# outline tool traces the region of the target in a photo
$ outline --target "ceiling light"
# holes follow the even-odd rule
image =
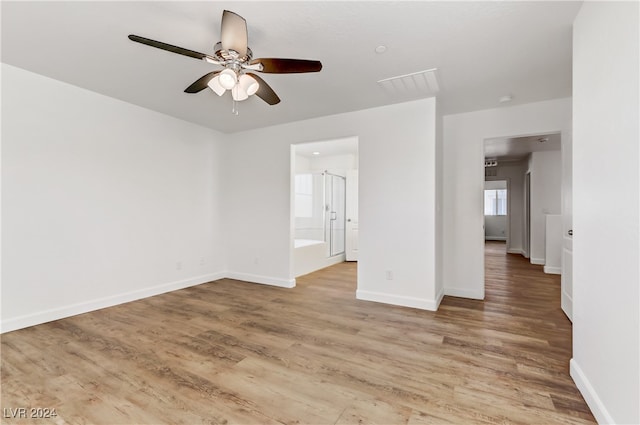
[[[227,68],[222,71],[218,76],[220,85],[224,88],[230,90],[236,85],[237,79],[236,73],[232,70]]]
[[[232,95],[234,101],[242,101],[247,99],[248,98],[248,94],[240,84],[237,84],[231,89]]]
[[[512,100],[512,96],[510,95],[505,95],[499,98],[499,102],[502,103],[510,102]]]
[[[225,93],[226,89],[220,85],[219,76],[215,76],[214,78],[209,81],[208,85],[218,96],[222,96]]]
[[[387,51],[387,47],[383,45],[380,45],[376,47],[375,50],[376,53],[381,54]]]
[[[239,77],[239,84],[249,97],[250,96],[256,93],[259,88],[259,84],[256,79],[248,75],[244,74]]]
[[[321,155],[319,154],[321,153],[316,151],[311,154],[318,156],[316,155]]]
[[[541,138],[540,139],[539,137],[538,142],[543,143],[547,142],[549,139],[545,137]]]

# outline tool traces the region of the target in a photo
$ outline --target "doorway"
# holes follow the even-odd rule
[[[484,140],[485,181],[507,180],[507,206],[508,210],[507,221],[505,254],[518,254],[536,264],[544,264],[547,240],[546,233],[546,216],[560,214],[561,160],[561,134],[557,132],[523,136],[490,138]],[[484,236],[497,236],[490,233]],[[484,239],[500,239],[488,237]]]
[[[357,198],[350,197],[349,193],[358,182],[352,178],[357,175],[358,164],[357,137],[309,143],[295,144],[291,146],[291,252],[290,257],[293,276],[297,277],[347,260],[347,250],[353,249],[353,224],[357,224]]]

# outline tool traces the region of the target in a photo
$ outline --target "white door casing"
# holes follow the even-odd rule
[[[572,241],[573,243],[572,204],[572,133],[568,131],[562,133],[561,137],[562,161],[562,218],[563,224],[562,261],[561,284],[561,305],[562,309],[570,320],[572,320],[572,310],[573,302],[572,297],[573,275],[572,270],[573,258]]]
[[[346,261],[358,261],[358,170],[347,170],[346,187],[346,208],[347,212],[346,229]]]

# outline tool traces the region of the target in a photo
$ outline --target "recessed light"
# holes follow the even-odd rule
[[[545,137],[544,138],[540,138],[539,137],[538,142],[543,143],[547,142],[549,139]]]
[[[376,47],[375,50],[376,53],[381,54],[387,51],[387,47],[383,45],[380,45]]]
[[[499,98],[499,102],[502,103],[510,102],[512,100],[512,96],[510,95],[505,95]]]
[[[320,155],[320,152],[314,151],[316,152],[311,153],[314,155]]]

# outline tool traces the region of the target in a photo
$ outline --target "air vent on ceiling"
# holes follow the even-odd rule
[[[433,68],[426,70],[412,73],[388,78],[377,81],[382,87],[390,93],[399,94],[406,94],[411,93],[423,95],[436,94],[439,90],[439,86],[436,73],[437,68]]]

